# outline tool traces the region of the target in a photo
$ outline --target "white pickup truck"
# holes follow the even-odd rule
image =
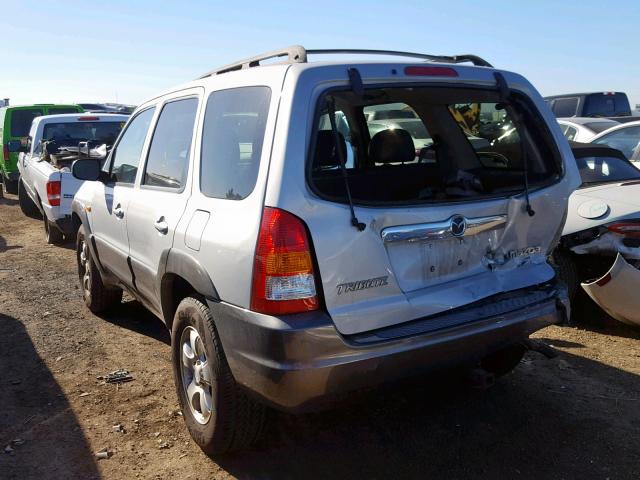
[[[106,158],[107,152],[114,143],[122,128],[128,119],[128,115],[112,114],[89,115],[85,114],[62,114],[37,117],[33,121],[29,134],[26,152],[21,153],[18,162],[20,176],[18,196],[21,209],[28,216],[42,215],[47,243],[61,243],[65,236],[73,238],[75,233],[71,215],[71,203],[82,182],[71,175],[71,165],[74,160],[85,158]]]

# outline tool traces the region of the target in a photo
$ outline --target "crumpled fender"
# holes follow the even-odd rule
[[[581,284],[586,293],[606,312],[612,317],[628,325],[640,326],[640,271],[629,264],[619,252],[615,261],[608,272],[600,278],[591,282],[586,282]]]

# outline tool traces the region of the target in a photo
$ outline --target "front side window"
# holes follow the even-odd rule
[[[252,192],[256,183],[262,150],[271,95],[271,89],[263,86],[257,86],[218,91],[211,94],[207,102],[202,139],[200,183],[201,192],[209,197],[233,200],[242,200]]]
[[[604,144],[622,151],[626,158],[631,159],[640,142],[640,126],[636,126],[632,127],[628,127],[617,130],[603,136],[592,143]]]
[[[198,104],[198,98],[189,98],[168,103],[162,109],[154,131],[149,150],[145,172],[142,184],[147,185],[178,189],[184,187],[188,171],[194,126]]]
[[[130,184],[134,183],[136,177],[142,151],[146,137],[156,107],[153,107],[143,111],[131,120],[117,145],[112,153],[110,173],[113,181],[117,183],[125,183]]]
[[[21,110],[15,110],[12,112],[11,123],[11,136],[16,137],[23,137],[27,136],[34,118],[44,115],[42,109],[23,109]]]

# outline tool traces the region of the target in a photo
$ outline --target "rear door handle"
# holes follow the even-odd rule
[[[154,224],[155,229],[160,233],[164,235],[168,233],[168,228],[169,230],[168,224],[165,219],[162,215]]]
[[[115,208],[113,210],[114,215],[118,218],[121,219],[124,217],[124,211],[121,206],[121,204],[117,204]]]

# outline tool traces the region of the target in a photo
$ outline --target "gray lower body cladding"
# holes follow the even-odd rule
[[[493,308],[485,301],[448,314],[463,320],[449,325],[443,315],[364,334],[346,337],[339,334],[328,315],[322,311],[278,317],[259,314],[221,302],[209,302],[232,373],[238,382],[272,406],[289,411],[303,411],[316,409],[326,400],[352,391],[369,388],[404,377],[476,362],[492,352],[522,341],[532,333],[549,325],[563,321],[568,313],[567,293],[553,286],[519,290],[521,298],[528,297],[530,301],[515,301],[512,291],[506,305],[501,294],[490,303],[503,305]],[[430,327],[435,320],[442,327],[434,330]]]

